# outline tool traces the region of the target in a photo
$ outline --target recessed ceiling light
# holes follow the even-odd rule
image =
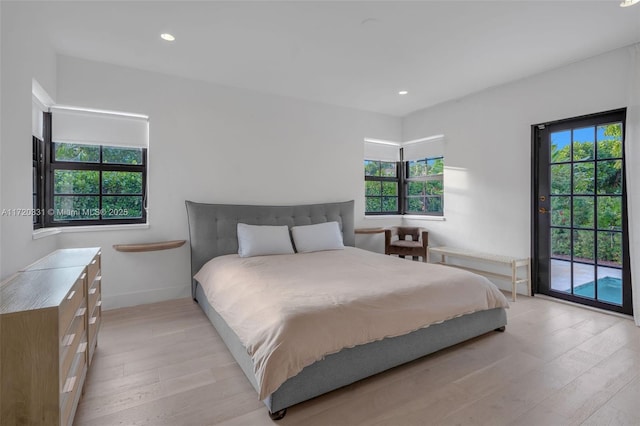
[[[628,7],[638,3],[640,0],[624,0],[620,3],[620,7]]]
[[[172,34],[168,33],[163,33],[159,36],[164,40],[167,41],[174,41],[175,39],[175,38]]]
[[[406,90],[402,90],[397,93],[400,95],[407,95],[408,93],[408,91]]]

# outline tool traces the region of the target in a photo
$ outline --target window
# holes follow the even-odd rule
[[[49,226],[71,225],[142,223],[146,222],[144,203],[146,196],[146,148],[132,148],[52,142],[50,166],[50,180],[48,190],[48,202],[53,214],[47,215]]]
[[[399,164],[395,162],[389,162],[369,160],[364,161],[365,174],[366,214],[399,214],[399,185],[400,181],[399,176]]]
[[[434,158],[426,158],[419,160],[405,162],[405,173],[406,177],[405,182],[406,193],[404,213],[413,214],[443,215],[443,175],[444,161],[443,157],[438,157]]]
[[[46,107],[40,101],[33,92],[32,95],[32,190],[32,217],[34,230],[44,226],[44,213],[43,215],[45,189],[44,182],[44,135],[45,131],[44,127]]]
[[[33,225],[34,229],[42,228],[44,225],[44,216],[42,213],[44,206],[44,142],[36,136],[32,136],[32,150],[33,154],[32,163],[32,170],[33,168],[32,179],[33,219]]]
[[[443,178],[444,174],[444,135],[435,136],[399,143],[375,139],[365,139],[364,150],[365,200],[365,215],[396,214],[413,214],[437,216],[443,216],[444,196]]]
[[[38,225],[34,217],[34,227],[52,227],[86,225],[108,225],[146,223],[148,122],[146,117],[53,107],[53,113],[44,113],[44,141],[38,144],[34,137],[34,205],[39,200],[42,214]],[[37,173],[42,173],[41,198],[36,197]],[[35,162],[38,155],[43,159],[40,163]]]

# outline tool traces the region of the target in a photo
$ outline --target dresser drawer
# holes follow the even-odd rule
[[[101,298],[101,282],[102,278],[99,274],[93,281],[90,285],[88,292],[88,308],[89,312],[93,312],[94,309],[97,303]]]
[[[60,386],[63,386],[76,354],[80,346],[81,342],[86,342],[86,320],[87,312],[86,307],[82,306],[76,311],[76,315],[69,328],[66,333],[62,337],[60,345]]]
[[[92,284],[93,281],[99,273],[99,272],[101,268],[101,253],[99,252],[91,261],[88,265],[88,282]]]
[[[101,322],[101,301],[98,301],[96,306],[91,316],[88,321],[88,339],[89,345],[92,349],[97,336],[97,335]]]
[[[61,425],[71,425],[72,421],[72,415],[76,406],[76,403],[80,396],[79,392],[81,388],[86,375],[86,342],[79,347],[74,359],[71,370],[65,379],[60,394],[60,407]]]
[[[84,287],[87,274],[83,273],[73,286],[59,306],[59,332],[61,336],[64,335],[74,318],[78,309],[84,300]]]

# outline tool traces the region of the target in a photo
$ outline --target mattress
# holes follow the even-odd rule
[[[206,263],[194,278],[200,283],[209,302],[239,338],[251,359],[260,397],[264,399],[307,366],[343,349],[401,335],[473,312],[508,307],[508,302],[499,290],[484,277],[461,270],[443,266],[409,261],[348,247],[344,249],[312,253],[244,258],[234,255],[219,256]]]

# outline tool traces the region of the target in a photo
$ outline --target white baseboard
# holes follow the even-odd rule
[[[186,284],[181,286],[161,288],[137,292],[121,294],[105,297],[104,294],[102,298],[103,304],[103,310],[107,310],[125,307],[158,302],[168,300],[189,297],[191,294],[190,284]]]

